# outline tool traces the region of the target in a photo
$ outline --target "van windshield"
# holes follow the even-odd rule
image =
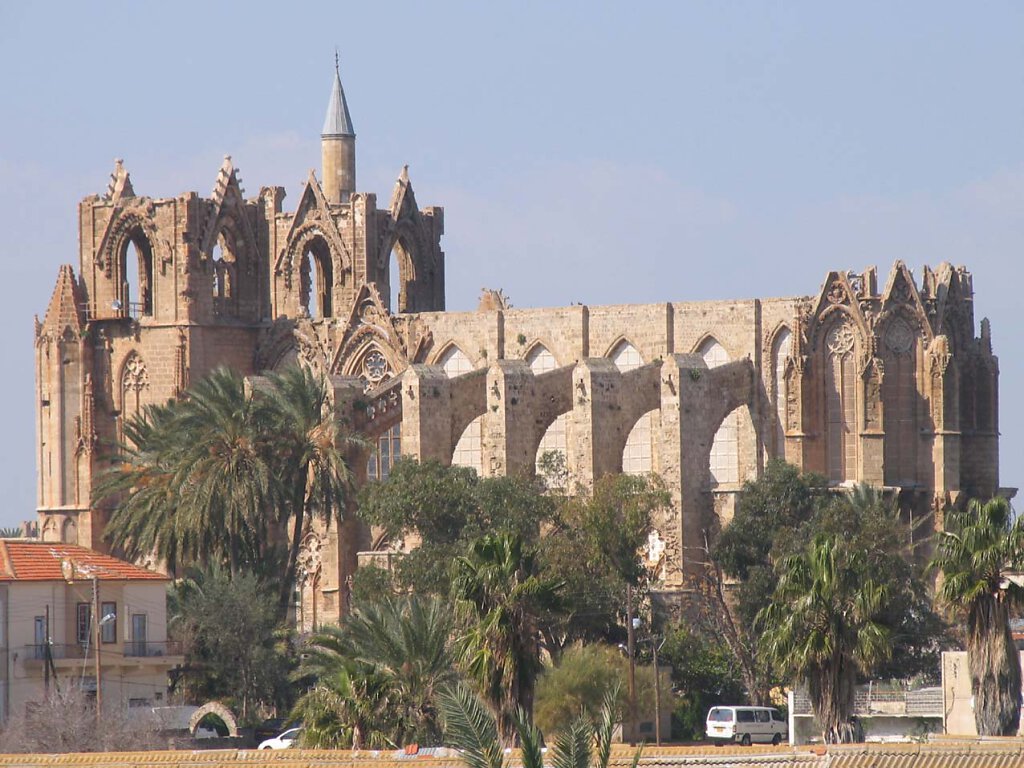
[[[708,721],[715,722],[733,722],[733,711],[725,708],[712,708],[708,715]]]

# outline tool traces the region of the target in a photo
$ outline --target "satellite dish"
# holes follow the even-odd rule
[[[114,299],[111,304],[111,309],[116,311],[120,311],[123,307],[122,301]]]

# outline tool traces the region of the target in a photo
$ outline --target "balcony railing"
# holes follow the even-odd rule
[[[176,656],[182,654],[182,647],[180,642],[174,641],[152,642],[130,641],[124,644],[123,653],[124,657],[147,658],[155,658],[167,656]]]
[[[180,642],[174,641],[152,642],[138,641],[130,641],[123,644],[121,650],[124,657],[143,658],[155,658],[182,654],[182,647]],[[85,644],[50,644],[51,657],[55,660],[76,659],[81,660],[86,658],[86,649]],[[45,659],[46,646],[41,644],[25,646],[23,650],[23,658],[27,660],[37,660],[41,661]],[[101,648],[104,658],[108,657],[111,652],[117,652],[108,644],[104,644]],[[93,651],[91,645],[88,650],[89,658],[93,657]]]
[[[50,644],[50,651],[51,656],[54,660],[67,659],[81,659],[85,658],[85,649],[84,645],[78,644]],[[35,660],[44,660],[46,657],[46,646],[43,644],[25,646],[24,650],[25,658]]]

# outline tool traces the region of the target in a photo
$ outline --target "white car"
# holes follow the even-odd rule
[[[283,732],[277,736],[263,741],[259,744],[258,749],[281,749],[292,748],[300,736],[303,729],[300,727],[294,727]]]

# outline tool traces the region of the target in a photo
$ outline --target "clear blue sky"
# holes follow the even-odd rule
[[[790,3],[394,2],[383,3],[0,3],[0,252],[4,265],[6,333],[1,338],[4,441],[0,445],[0,526],[35,516],[32,314],[44,312],[60,263],[77,263],[76,204],[83,196],[104,191],[115,157],[123,157],[138,193],[158,197],[193,190],[209,195],[223,154],[232,154],[249,195],[262,185],[285,184],[294,206],[299,184],[319,160],[318,136],[329,94],[335,44],[358,138],[359,188],[386,198],[402,165],[408,163],[419,203],[445,205],[449,307],[472,308],[482,286],[504,288],[517,307],[814,294],[828,270],[877,265],[884,275],[897,257],[914,268],[947,260],[974,271],[977,318],[989,316],[1001,365],[1002,484],[1024,483],[1024,339],[1017,268],[1024,244],[1024,3]]]

